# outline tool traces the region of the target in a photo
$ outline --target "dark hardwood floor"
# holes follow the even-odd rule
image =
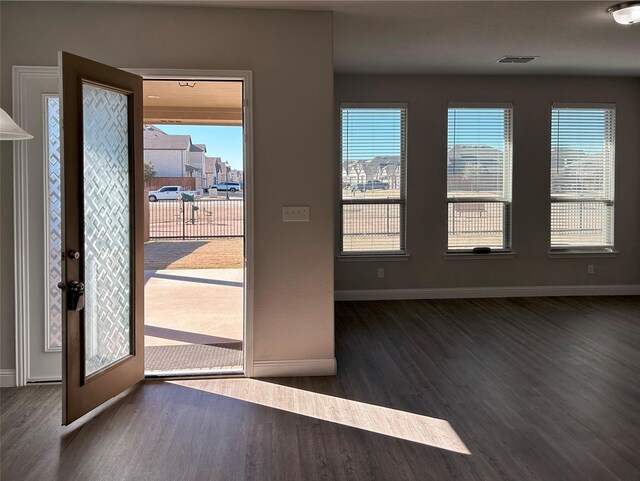
[[[71,427],[60,427],[60,387],[48,386],[3,389],[1,403],[1,481],[26,480],[345,480],[598,480],[640,480],[640,297],[602,297],[368,302],[336,303],[336,335],[339,376],[331,377],[251,380],[247,379],[144,383]]]

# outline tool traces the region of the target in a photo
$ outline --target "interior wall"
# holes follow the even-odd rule
[[[252,70],[254,74],[253,104],[254,110],[254,189],[255,210],[254,361],[334,358],[333,311],[333,225],[332,110],[333,106],[332,15],[326,12],[302,12],[143,5],[34,2],[1,2],[0,60],[1,106],[11,113],[11,65],[57,65],[57,51],[62,50],[122,68],[146,68]],[[14,369],[13,235],[11,146],[5,142],[2,146],[1,178],[2,296],[2,332],[0,369]],[[282,223],[282,205],[309,205],[311,220],[307,223]]]
[[[535,286],[598,285],[640,285],[640,190],[637,183],[640,178],[640,80],[636,78],[433,76],[391,76],[337,75],[335,85],[335,136],[339,140],[339,107],[342,102],[362,102],[383,101],[408,103],[407,216],[407,249],[410,256],[406,262],[391,262],[380,259],[349,262],[336,262],[336,290]],[[447,107],[449,101],[470,102],[513,102],[513,191],[512,238],[513,258],[450,259],[445,257],[447,237],[446,168],[447,136]],[[549,258],[551,121],[550,110],[553,102],[588,102],[615,103],[617,108],[616,136],[615,245],[618,255],[604,258]],[[334,182],[339,180],[339,141],[335,141]],[[378,267],[385,267],[385,278],[377,278]],[[595,274],[587,274],[587,264],[595,264]],[[335,216],[339,212],[336,199]],[[336,246],[339,234],[336,229]]]

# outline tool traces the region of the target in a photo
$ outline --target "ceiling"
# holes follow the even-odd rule
[[[375,72],[381,73],[512,74],[542,74],[619,75],[640,76],[640,25],[624,26],[616,24],[606,10],[613,2],[480,2],[446,2],[372,3],[365,6],[336,6],[334,43],[335,67],[336,72],[362,73]],[[540,56],[529,64],[497,64],[496,59],[505,56]]]
[[[144,80],[144,122],[150,124],[173,123],[182,123],[192,125],[242,125],[242,81],[208,81]]]
[[[256,0],[133,0],[137,3],[154,3],[188,5],[200,5],[248,8],[333,11],[334,15],[334,66],[337,73],[475,74],[582,75],[640,76],[640,24],[625,26],[616,24],[605,10],[617,1],[525,1],[517,0],[489,1],[475,0],[461,1],[441,0],[437,1],[297,0],[282,1]],[[540,57],[529,64],[497,64],[496,59],[505,56],[536,56]]]

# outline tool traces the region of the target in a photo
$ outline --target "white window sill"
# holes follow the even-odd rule
[[[619,252],[614,250],[582,250],[576,249],[574,250],[568,250],[550,251],[548,254],[548,258],[591,258],[612,257],[616,257]]]
[[[406,261],[410,260],[410,255],[405,253],[403,254],[346,254],[338,255],[337,258],[338,262],[356,262],[379,261],[390,261],[394,262],[401,261]]]
[[[494,260],[499,259],[510,259],[515,258],[516,254],[515,252],[493,252],[485,254],[476,254],[469,252],[462,252],[458,253],[454,252],[447,252],[444,256],[445,260],[481,260],[490,259]]]

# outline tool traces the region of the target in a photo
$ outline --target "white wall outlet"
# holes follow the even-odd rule
[[[594,274],[595,272],[595,268],[594,264],[588,264],[587,269],[587,273],[590,274]]]
[[[385,272],[384,268],[378,268],[377,271],[377,277],[380,278],[384,278],[385,274]]]
[[[309,222],[309,206],[283,206],[282,211],[282,218],[283,222]]]

